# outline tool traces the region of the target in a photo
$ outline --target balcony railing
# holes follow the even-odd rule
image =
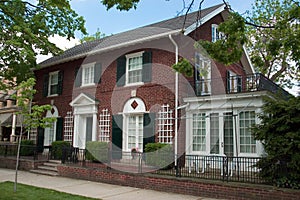
[[[264,91],[268,91],[274,94],[279,94],[287,98],[290,94],[275,83],[260,73],[251,74],[244,76],[231,76],[226,78],[206,79],[200,80],[195,82],[195,92],[196,96],[202,96],[214,94],[224,93],[224,89],[227,94],[236,93],[249,92]]]

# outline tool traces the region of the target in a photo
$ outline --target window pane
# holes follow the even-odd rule
[[[251,128],[255,123],[255,112],[253,111],[244,111],[239,114],[240,134],[240,149],[241,153],[256,153],[256,142],[253,137],[252,135]]]
[[[210,153],[214,154],[218,154],[219,152],[219,115],[218,113],[214,113],[210,115]]]
[[[191,150],[196,151],[205,151],[206,149],[206,124],[205,122],[206,118],[205,113],[200,113],[198,114],[194,114],[193,117],[193,145],[192,143],[193,149]]]
[[[142,82],[142,56],[138,56],[140,57],[129,58],[128,65],[128,83],[135,83]]]

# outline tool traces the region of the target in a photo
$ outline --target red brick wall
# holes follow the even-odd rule
[[[19,168],[20,170],[24,170],[28,171],[32,169],[36,169],[38,165],[42,165],[45,161],[46,160],[41,161],[37,161],[25,159],[20,159],[19,162]],[[16,169],[16,158],[6,157],[0,157],[0,168]]]
[[[268,199],[272,200],[279,199],[299,199],[300,191],[298,190],[281,189],[270,186],[238,183],[230,183],[215,181],[170,177],[169,178],[161,176],[148,174],[133,174],[118,172],[113,170],[105,169],[86,168],[66,166],[60,165],[62,166],[58,166],[58,171],[60,175],[76,179],[83,179],[93,181],[106,183],[140,188],[182,194],[213,198],[236,199]]]

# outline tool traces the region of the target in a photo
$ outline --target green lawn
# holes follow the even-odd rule
[[[69,199],[76,200],[95,200],[94,198],[82,197],[83,196],[74,195],[56,191],[54,190],[47,189],[31,186],[26,185],[18,183],[17,186],[17,192],[14,192],[14,183],[12,182],[4,182],[0,183],[0,200],[9,200],[7,199],[14,200],[32,200],[36,199],[43,200],[71,200]]]

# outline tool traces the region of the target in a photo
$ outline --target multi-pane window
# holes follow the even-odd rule
[[[255,123],[255,111],[244,111],[239,113],[239,117],[240,135],[240,152],[243,153],[256,153],[256,142],[253,137],[252,135],[251,128]]]
[[[197,95],[206,95],[211,93],[211,63],[210,59],[206,58],[200,54],[196,52],[195,57],[195,65],[196,71],[195,76],[197,88]]]
[[[224,38],[225,37],[224,33],[223,33],[218,30],[218,26],[217,24],[213,24],[211,25],[212,37],[212,42],[216,42],[216,41]]]
[[[108,110],[109,109],[105,109],[100,113],[99,126],[99,141],[102,142],[109,142],[110,134],[110,114]]]
[[[134,148],[138,148],[140,152],[141,151],[143,147],[143,116],[141,115],[130,115],[128,118],[128,132],[127,130],[128,136],[128,150],[130,150]]]
[[[205,113],[200,113],[196,114],[193,114],[193,133],[192,140],[193,138],[192,147],[192,151],[206,151],[206,117]]]
[[[58,94],[58,72],[52,72],[54,73],[50,73],[49,76],[49,87],[48,92],[49,90],[49,95],[54,95]]]
[[[87,65],[89,66],[84,66],[83,69],[82,84],[83,85],[89,85],[94,84],[94,65]]]
[[[236,74],[231,71],[227,71],[227,91],[228,93],[232,93],[241,92],[242,88],[242,81],[241,76]]]
[[[128,55],[127,58],[127,84],[141,83],[142,81],[142,74],[143,62],[143,58],[142,53],[138,53],[140,54],[136,54]]]
[[[72,142],[73,137],[73,133],[74,119],[72,112],[68,111],[66,116],[64,120],[64,141],[68,141]]]
[[[168,105],[163,105],[161,110],[158,113],[158,137],[159,143],[163,143],[172,144],[173,132],[173,120],[174,120],[172,116],[173,112],[174,111],[170,110],[170,106],[167,104]]]
[[[211,114],[210,115],[210,153],[213,154],[219,154],[219,114],[217,113],[213,113]]]

